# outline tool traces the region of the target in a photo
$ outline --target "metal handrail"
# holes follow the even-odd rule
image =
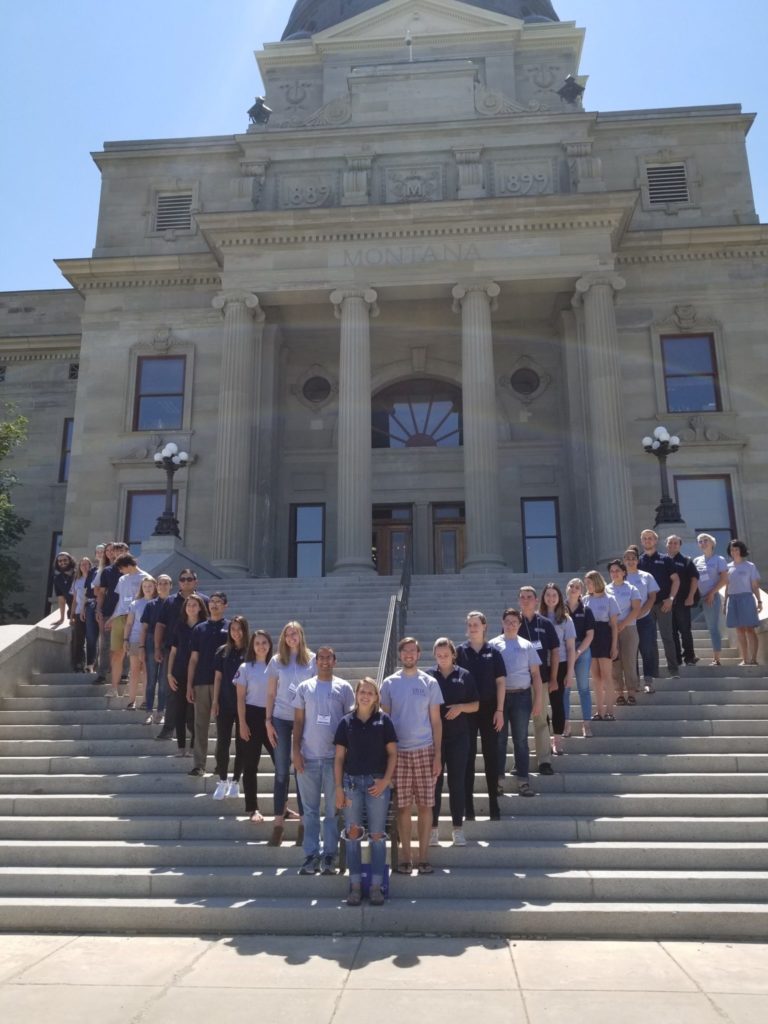
[[[404,562],[397,591],[391,595],[377,673],[377,681],[380,686],[383,680],[395,670],[397,663],[397,647],[405,633],[412,575],[412,563],[410,550]]]

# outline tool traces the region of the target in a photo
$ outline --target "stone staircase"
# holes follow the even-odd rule
[[[617,710],[616,723],[594,723],[593,739],[570,738],[551,778],[535,778],[536,799],[504,796],[501,822],[490,822],[482,774],[477,775],[476,822],[466,824],[467,848],[451,848],[446,796],[441,821],[441,847],[432,851],[435,875],[392,878],[391,898],[384,908],[345,907],[346,878],[297,877],[302,855],[290,823],[281,849],[266,846],[271,825],[250,825],[239,801],[213,802],[214,777],[188,778],[189,761],[172,757],[175,744],[157,742],[142,713],[123,711],[126,698],[114,698],[84,675],[33,675],[0,701],[0,929],[26,931],[206,933],[430,933],[616,937],[761,938],[768,934],[768,692],[762,669],[693,667],[677,679],[661,680],[656,694]],[[414,586],[409,627],[426,643],[441,632],[461,639],[465,610],[479,604],[494,620],[509,593],[505,580],[495,608],[479,589],[490,581],[451,580],[460,598],[454,607],[441,580],[441,628],[430,628],[418,578]],[[332,599],[277,606],[278,588],[252,581],[253,625],[301,617],[314,644]],[[344,646],[331,627],[351,619],[372,634],[382,630],[383,616],[363,622],[360,593],[376,590],[377,580],[365,580],[359,594],[339,586],[350,598],[325,619],[330,640],[361,665],[376,663],[364,647]],[[271,814],[271,765],[267,759],[259,783],[261,810]],[[232,612],[245,606],[246,583],[228,584]],[[392,580],[381,587],[384,606]],[[576,707],[573,732],[581,732]]]

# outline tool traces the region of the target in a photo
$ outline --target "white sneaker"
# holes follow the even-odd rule
[[[229,785],[226,780],[220,780],[213,794],[213,800],[223,800],[228,794]]]
[[[241,796],[239,781],[234,781],[234,780],[229,783],[227,791],[226,796],[230,798],[235,798],[239,799]]]
[[[467,841],[463,831],[461,828],[454,828],[452,833],[453,839],[453,845],[457,847],[462,847],[467,845]]]
[[[439,828],[432,828],[431,830],[429,844],[430,847],[439,847]]]

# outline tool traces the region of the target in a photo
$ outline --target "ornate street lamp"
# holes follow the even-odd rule
[[[187,466],[189,462],[189,455],[185,452],[179,452],[178,447],[174,442],[168,442],[162,450],[155,453],[154,458],[155,465],[166,473],[166,484],[165,507],[163,512],[158,518],[152,536],[173,536],[180,537],[179,525],[173,510],[173,477],[178,470]]]
[[[657,426],[652,436],[646,436],[642,442],[645,452],[655,456],[659,463],[661,490],[661,500],[656,509],[655,525],[668,524],[678,524],[683,522],[679,506],[670,496],[667,471],[667,457],[680,449],[680,439],[676,436],[671,436],[668,430],[663,426]]]

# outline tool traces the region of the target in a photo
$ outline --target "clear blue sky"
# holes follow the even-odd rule
[[[262,88],[252,52],[265,42],[279,40],[293,0],[25,0],[0,0],[0,110],[3,136],[0,163],[0,291],[64,287],[53,258],[89,257],[94,242],[100,178],[89,154],[108,140],[235,134],[246,129],[246,111]],[[758,212],[768,221],[768,93],[765,87],[765,45],[768,38],[768,5],[761,0],[564,0],[554,0],[559,15],[588,29],[581,71],[590,76],[585,104],[589,110],[604,110],[740,102],[745,110],[759,115],[748,139]]]

